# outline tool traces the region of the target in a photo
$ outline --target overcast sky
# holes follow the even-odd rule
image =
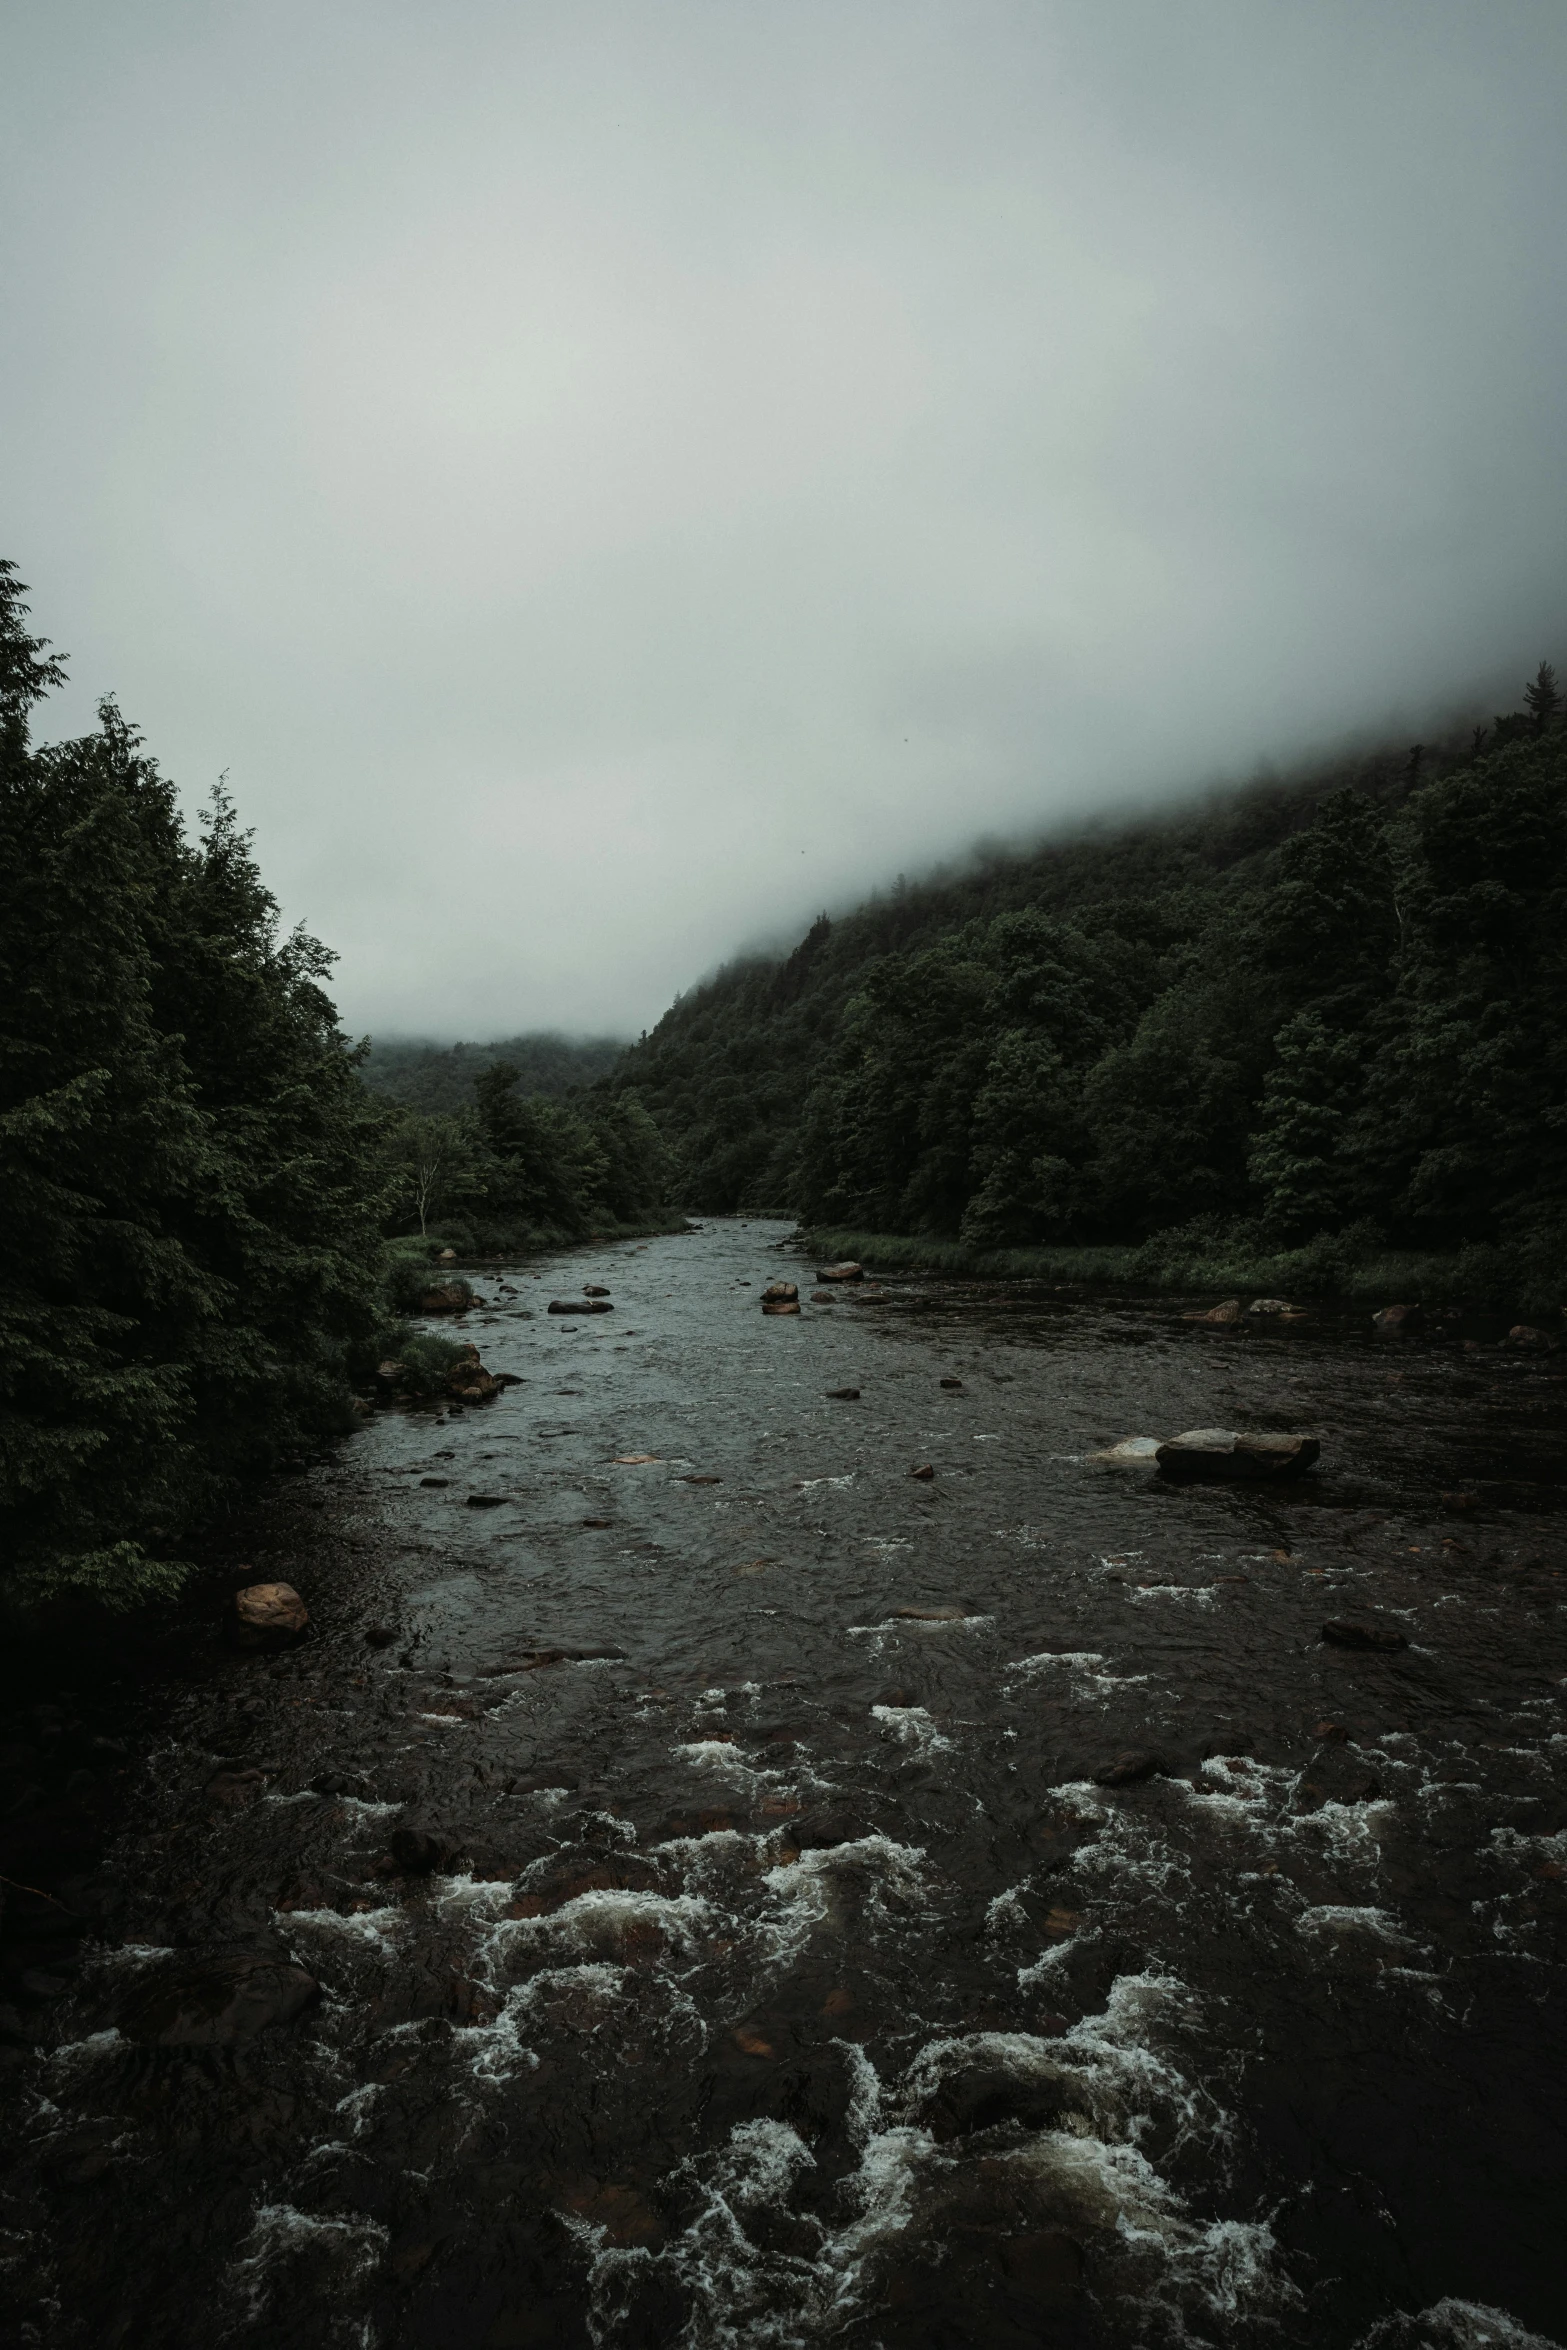
[[[282,905],[340,951],[339,1002],[351,1028],[484,1037],[536,1025],[634,1032],[733,949],[988,835],[1180,789],[1367,728],[1404,729],[1567,650],[1567,9],[1562,0],[895,0],[553,0],[9,1],[0,78],[0,536],[73,672],[43,731],[76,732],[111,688],[193,804],[224,768]]]

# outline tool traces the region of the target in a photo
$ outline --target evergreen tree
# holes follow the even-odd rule
[[[1561,712],[1561,698],[1554,666],[1548,661],[1541,661],[1534,680],[1525,688],[1525,703],[1538,732],[1557,722]]]
[[[111,702],[95,733],[54,748],[31,745],[30,712],[60,671],[27,629],[19,582],[0,570],[0,1555],[10,1604],[71,1592],[119,1607],[178,1585],[180,1543],[242,1475],[345,1420],[347,1379],[381,1319],[380,1122],[321,986],[330,958],[303,934],[280,940],[275,907],[221,794],[199,845],[186,842],[172,790]]]

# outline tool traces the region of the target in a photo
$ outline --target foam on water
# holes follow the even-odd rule
[[[903,1707],[877,1704],[871,1708],[871,1717],[883,1726],[883,1733],[924,1761],[939,1753],[952,1751],[953,1742],[940,1732],[926,1709],[917,1706]]]
[[[1354,2344],[1354,2350],[1562,2350],[1560,2343],[1525,2328],[1505,2312],[1464,2300],[1445,2298],[1415,2315],[1397,2314],[1378,2322]]]
[[[231,2284],[244,2296],[251,2323],[264,2316],[275,2292],[287,2280],[296,2291],[302,2281],[297,2272],[304,2268],[312,2290],[345,2293],[378,2265],[390,2241],[388,2229],[367,2218],[347,2219],[312,2215],[284,2202],[258,2207],[252,2227],[229,2271]]]
[[[1320,1904],[1304,1909],[1294,1921],[1297,1932],[1312,1935],[1333,1935],[1341,1933],[1360,1933],[1399,1946],[1407,1945],[1408,1937],[1401,1932],[1396,1921],[1386,1909],[1372,1905]]]

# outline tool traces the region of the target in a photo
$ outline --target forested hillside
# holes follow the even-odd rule
[[[873,901],[835,923],[821,917],[787,959],[738,963],[680,1001],[622,1064],[614,1083],[636,1087],[679,1152],[687,1200],[703,1210],[782,1204],[820,1224],[1004,1245],[1136,1240],[1193,1227],[1216,1238],[1243,1227],[1275,1246],[1351,1229],[1373,1244],[1436,1248],[1499,1242],[1548,1283],[1561,1265],[1567,1185],[1567,1045],[1559,1018],[1567,972],[1567,732],[1553,671],[1543,664],[1519,709],[1466,737],[1283,786],[1254,787],[1177,816],[1082,836]]]
[[[614,1067],[624,1049],[623,1040],[611,1038],[571,1038],[551,1032],[531,1032],[487,1043],[441,1044],[419,1039],[374,1038],[361,1069],[365,1083],[374,1091],[425,1114],[451,1114],[476,1107],[475,1081],[487,1070],[503,1062],[515,1068],[522,1093],[557,1099],[602,1077]]]

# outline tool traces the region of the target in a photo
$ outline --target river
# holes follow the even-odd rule
[[[465,1411],[393,1408],[270,1494],[216,1546],[228,1582],[287,1578],[312,1608],[311,1638],[277,1657],[226,1650],[208,1584],[150,1660],[12,1719],[24,1755],[107,1722],[69,1800],[100,1801],[99,1848],[37,1895],[92,1921],[6,2053],[16,2155],[3,2216],[17,2344],[543,2350],[560,2346],[1266,2346],[1278,2350],[1473,2350],[1567,2340],[1563,1963],[1567,1888],[1564,1359],[1462,1344],[1467,1324],[1389,1344],[1354,1307],[1218,1330],[1183,1320],[1180,1302],[902,1278],[822,1305],[784,1224],[719,1221],[688,1234],[480,1271],[463,1334],[518,1385]],[[1183,1486],[1093,1457],[1122,1438],[1210,1425],[1310,1430],[1320,1466],[1288,1486]],[[158,1988],[218,1963],[300,2010],[258,2028],[158,2034]],[[1348,1616],[1403,1636],[1386,1652],[1331,1645],[1321,1626]],[[801,1315],[763,1316],[762,1286],[797,1279]],[[398,1828],[424,1832],[423,1867],[390,1857]],[[596,1282],[612,1311],[549,1316]]]

